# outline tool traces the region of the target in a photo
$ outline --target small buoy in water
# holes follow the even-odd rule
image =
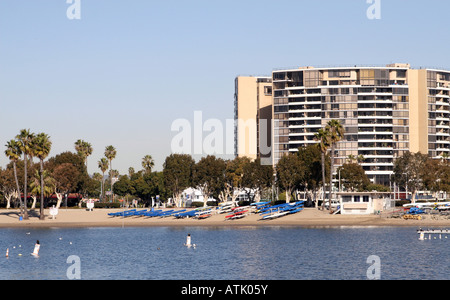
[[[72,242],[69,242],[70,245],[72,245]]]
[[[424,240],[425,239],[424,234],[425,233],[421,232],[419,238],[419,240]]]
[[[6,257],[9,257],[9,248],[7,248],[6,253]]]
[[[186,243],[184,244],[186,247],[190,247],[192,246],[191,243],[191,237],[189,233],[186,238]]]
[[[191,247],[196,248],[196,244],[192,244],[191,242],[191,238],[190,234],[188,234],[186,239],[186,243],[184,245],[189,248]]]
[[[37,241],[34,248],[33,253],[30,254],[37,257],[40,255],[38,255],[40,248],[40,244],[38,239]]]
[[[59,237],[59,240],[62,240],[62,237]]]

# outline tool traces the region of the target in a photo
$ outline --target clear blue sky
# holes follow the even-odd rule
[[[114,145],[118,152],[112,166],[123,174],[132,166],[137,170],[141,169],[141,159],[147,154],[154,156],[156,170],[161,170],[165,157],[171,153],[170,143],[176,132],[171,132],[171,123],[178,118],[193,119],[194,111],[202,111],[204,120],[211,118],[224,120],[233,118],[234,78],[238,75],[268,75],[276,68],[310,65],[322,65],[385,64],[395,62],[409,62],[415,67],[428,66],[450,68],[449,58],[450,42],[448,32],[450,1],[435,0],[429,1],[381,0],[381,20],[369,20],[365,14],[370,5],[364,0],[281,0],[197,1],[174,0],[164,1],[140,0],[81,0],[81,20],[69,20],[65,12],[70,5],[64,0],[0,0],[0,166],[5,167],[8,161],[4,153],[6,142],[11,139],[23,128],[49,133],[53,141],[52,156],[67,150],[74,151],[74,143],[78,138],[91,142],[95,151],[88,161],[90,174],[98,170],[97,162],[103,155],[105,146]]]

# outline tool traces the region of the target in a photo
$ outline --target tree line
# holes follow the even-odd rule
[[[4,154],[9,158],[10,162],[5,169],[0,168],[0,197],[7,202],[5,207],[9,208],[12,205],[20,208],[20,215],[25,219],[29,219],[28,208],[28,199],[33,198],[32,209],[36,204],[36,199],[39,195],[39,219],[45,219],[44,208],[48,203],[50,197],[54,195],[57,199],[56,206],[60,206],[64,195],[71,193],[77,193],[82,196],[87,195],[95,196],[103,195],[104,177],[96,173],[92,177],[87,174],[87,158],[92,154],[93,149],[91,144],[82,140],[77,140],[74,144],[75,152],[64,152],[52,157],[48,158],[52,146],[52,142],[49,135],[45,133],[36,134],[27,129],[22,129],[16,137],[6,143]],[[99,161],[99,167],[104,173],[110,166],[110,174],[115,174],[111,167],[116,154],[114,146],[106,146],[105,151],[105,158],[100,159],[107,162],[100,167]],[[38,158],[39,162],[35,163],[33,158]]]
[[[392,180],[406,191],[411,192],[411,198],[413,203],[415,201],[417,192],[425,190],[433,193],[434,195],[439,192],[443,192],[450,193],[450,163],[447,155],[443,155],[442,159],[432,159],[427,155],[419,152],[415,153],[407,152],[395,161],[394,166],[394,172]]]
[[[261,164],[259,159],[253,160],[246,157],[238,157],[227,160],[211,155],[202,158],[197,162],[189,154],[171,154],[165,158],[162,171],[153,171],[154,163],[152,156],[147,154],[142,160],[142,170],[137,171],[130,167],[127,174],[121,174],[112,168],[112,163],[118,153],[112,145],[105,147],[105,156],[97,162],[99,171],[89,176],[87,170],[88,158],[93,152],[91,144],[83,140],[77,140],[74,144],[74,152],[66,151],[48,159],[52,144],[49,136],[44,133],[33,134],[29,129],[24,129],[13,139],[6,143],[5,155],[9,158],[10,162],[5,169],[0,169],[0,195],[9,208],[11,203],[20,209],[22,217],[28,218],[28,198],[33,198],[33,208],[39,196],[40,218],[44,218],[43,208],[47,206],[51,196],[57,197],[57,207],[61,204],[63,196],[72,193],[77,193],[83,197],[99,198],[104,202],[115,202],[114,195],[124,198],[138,198],[147,204],[158,194],[163,201],[172,198],[178,206],[182,203],[182,192],[189,187],[194,187],[201,191],[206,205],[207,199],[213,198],[222,201],[235,200],[239,193],[246,193],[250,202],[258,201],[262,198],[283,198],[288,202],[293,198],[298,200],[298,191],[304,191],[308,199],[315,201],[327,198],[325,192],[327,188],[330,202],[336,174],[340,174],[339,183],[345,191],[389,191],[389,187],[372,185],[360,164],[365,158],[349,156],[346,162],[335,171],[334,156],[336,144],[344,137],[344,129],[338,121],[332,120],[315,135],[316,143],[282,156],[275,167]],[[442,191],[450,192],[450,167],[448,159],[431,159],[425,154],[408,152],[395,160],[392,181],[404,190],[411,192],[414,200],[418,190]],[[37,164],[32,160],[38,158]]]

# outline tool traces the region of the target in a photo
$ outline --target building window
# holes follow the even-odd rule
[[[351,202],[351,196],[342,196],[342,202]]]
[[[396,74],[397,78],[406,78],[406,70],[396,70]]]
[[[328,76],[331,78],[349,78],[350,76],[350,70],[331,70],[328,72]]]
[[[284,80],[285,78],[285,73],[273,73],[273,80]]]
[[[361,85],[365,85],[368,86],[372,85],[379,86],[388,86],[389,84],[389,73],[387,70],[373,69],[361,69],[360,72],[360,79]]]

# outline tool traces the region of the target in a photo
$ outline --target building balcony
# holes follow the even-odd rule
[[[446,107],[450,106],[450,103],[445,102],[437,100],[436,101],[435,103],[438,107],[439,105],[445,107]]]
[[[388,115],[384,116],[368,115],[358,115],[357,119],[391,119],[393,118],[392,114],[391,116]]]
[[[305,132],[301,133],[289,133],[290,138],[291,137],[306,136],[313,136],[317,133],[313,132]]]
[[[322,104],[321,100],[307,101],[307,98],[301,98],[289,96],[289,105],[320,105]],[[296,101],[292,101],[293,98]]]
[[[450,134],[449,132],[436,132],[435,135],[438,136],[449,136]],[[449,126],[444,126],[447,127]]]
[[[438,124],[436,124],[436,128],[442,129],[446,129],[450,127],[449,126],[450,123],[445,121],[442,121]]]
[[[437,121],[450,121],[450,117],[438,116],[436,116],[435,119]]]
[[[439,114],[444,114],[444,116],[450,114],[450,111],[448,109],[444,109],[440,108],[442,109],[436,109],[435,112]]]
[[[437,141],[436,142],[437,147],[448,148],[449,144],[450,146],[450,141],[439,140]]]
[[[322,110],[320,108],[318,109],[295,109],[289,110],[289,113],[321,113]]]
[[[391,171],[378,171],[372,170],[368,170],[364,172],[369,176],[374,175],[391,175],[395,172]]]
[[[319,120],[323,119],[319,116],[320,117],[290,117],[289,120],[291,121],[295,121],[310,120]]]
[[[364,158],[367,159],[380,159],[378,158],[387,159],[392,159],[393,157],[392,153],[391,155],[383,155],[379,154],[381,155],[373,154],[367,154],[369,155],[364,155]]]
[[[393,125],[392,121],[390,120],[385,120],[387,119],[381,120],[366,119],[362,119],[358,121],[358,126],[361,127],[392,127]]]
[[[358,147],[358,151],[389,151],[393,150],[393,146],[375,146],[371,147]],[[366,156],[365,154],[364,156]]]
[[[374,91],[370,92],[358,92],[358,96],[392,96],[393,94],[393,92],[383,92],[377,91]]]
[[[299,146],[297,147],[300,147],[306,144],[315,144],[318,142],[314,140],[304,140],[302,141],[289,141],[288,144],[290,145],[294,145],[292,144],[296,145],[298,144]],[[287,143],[282,143],[285,144]]]
[[[381,162],[369,163],[363,163],[365,162],[361,163],[361,166],[364,167],[374,167],[379,166],[388,167],[392,167],[395,165],[392,162],[390,163],[383,162],[379,163]]]
[[[289,125],[289,128],[295,129],[296,128],[322,128],[322,125],[320,124],[305,124],[301,125]]]
[[[358,139],[358,142],[365,143],[380,143],[384,142],[388,143],[392,143],[395,141],[392,139],[385,139],[375,138],[373,139]]]

